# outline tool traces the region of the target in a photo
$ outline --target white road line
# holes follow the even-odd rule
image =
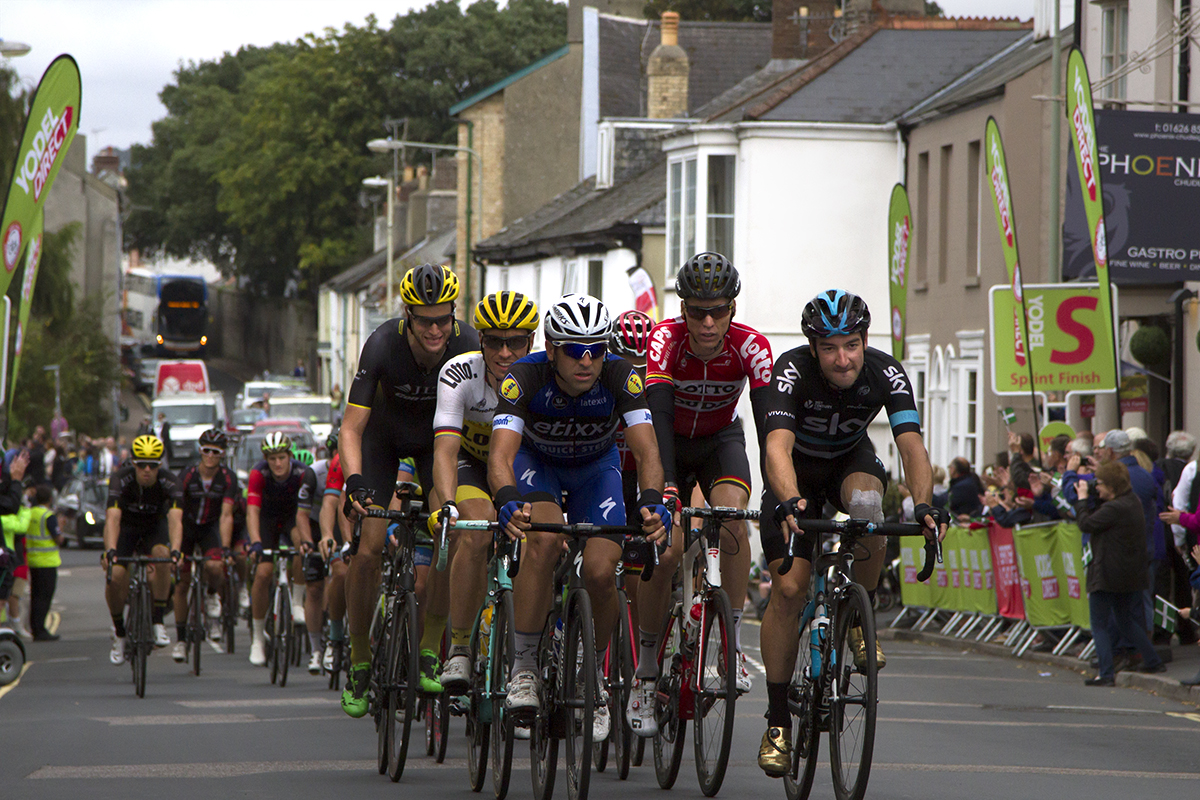
[[[27,779],[90,779],[235,778],[268,773],[327,772],[363,772],[376,769],[375,760],[331,760],[327,761],[306,761],[121,765],[81,766],[48,766],[40,768],[29,775]],[[410,760],[404,771],[439,770],[462,771],[466,765],[466,759],[446,759],[441,765],[431,760]],[[527,770],[530,765],[528,759],[513,758],[513,772]]]
[[[1018,721],[983,720],[953,720],[922,718],[894,718],[878,716],[879,723],[903,724],[957,725],[983,727],[1027,727],[1050,728],[1056,727],[1073,729],[1092,728],[1113,730],[1118,729],[1137,731],[1166,731],[1191,734],[1195,733],[1195,728],[1190,726],[1119,725],[1110,723],[1050,722],[1042,720]]]
[[[260,719],[251,714],[226,714],[224,715],[145,715],[122,717],[92,717],[91,720],[104,723],[113,726],[148,726],[198,724],[216,724],[258,722]]]
[[[23,666],[20,674],[16,679],[6,686],[0,688],[0,699],[19,685],[21,679],[30,668],[34,662],[28,660]]]
[[[44,661],[40,662],[46,664],[57,663],[82,662],[92,660],[92,658],[88,656],[81,656],[79,657],[61,657],[42,660]]]
[[[340,699],[331,697],[291,697],[286,698],[251,699],[239,700],[228,699],[214,700],[177,701],[178,705],[189,708],[207,709],[220,708],[241,708],[254,707],[258,708],[324,705],[340,705]]]

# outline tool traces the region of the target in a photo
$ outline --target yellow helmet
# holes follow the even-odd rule
[[[138,460],[159,460],[163,457],[164,451],[164,445],[162,441],[158,436],[152,435],[142,435],[135,438],[132,443],[131,450],[133,459]]]
[[[454,272],[448,267],[429,264],[423,264],[406,272],[400,283],[400,296],[404,303],[411,306],[434,305],[453,301],[459,296],[459,282]]]
[[[540,321],[537,305],[523,294],[510,291],[501,291],[486,296],[476,306],[473,325],[477,330],[498,329],[518,329],[530,331],[536,330]]]

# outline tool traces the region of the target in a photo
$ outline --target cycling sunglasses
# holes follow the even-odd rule
[[[584,343],[576,342],[553,342],[554,346],[571,359],[580,360],[587,356],[594,360],[601,359],[607,354],[607,342],[599,342]]]
[[[510,352],[516,353],[519,350],[527,350],[530,346],[531,335],[512,336],[508,337],[488,334],[480,336],[482,346],[490,350],[498,352],[507,346]]]
[[[453,313],[437,316],[425,316],[410,313],[408,316],[411,325],[425,329],[433,327],[445,327],[450,325],[453,320]]]
[[[225,451],[219,448],[209,447],[200,447],[200,453],[208,455],[224,455]]]
[[[139,460],[133,461],[134,467],[141,469],[148,469],[157,468],[161,465],[159,461],[148,461]]]
[[[698,321],[702,321],[707,317],[711,316],[714,321],[719,321],[724,319],[732,313],[732,302],[711,307],[697,307],[685,304],[684,306],[686,314],[692,319]]]

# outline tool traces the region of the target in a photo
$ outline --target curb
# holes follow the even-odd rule
[[[887,640],[920,642],[946,648],[964,649],[991,656],[1015,659],[1010,648],[1003,645],[956,638],[935,633],[907,629],[881,628],[876,632],[880,639]],[[1137,689],[1150,692],[1158,696],[1200,706],[1200,687],[1183,686],[1177,679],[1156,675],[1122,671],[1115,675],[1115,686]],[[1025,655],[1018,660],[1042,663],[1083,674],[1090,672],[1080,660],[1074,657],[1027,651]]]

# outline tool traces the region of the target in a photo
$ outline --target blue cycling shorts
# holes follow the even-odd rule
[[[513,466],[518,488],[529,502],[553,502],[563,508],[570,523],[586,522],[601,525],[624,525],[626,521],[623,493],[622,475],[618,450],[615,446],[592,462],[575,466],[556,466],[543,463],[535,452],[522,445],[514,459]],[[619,535],[603,537],[619,543],[624,539]],[[563,494],[567,496],[564,505]]]

